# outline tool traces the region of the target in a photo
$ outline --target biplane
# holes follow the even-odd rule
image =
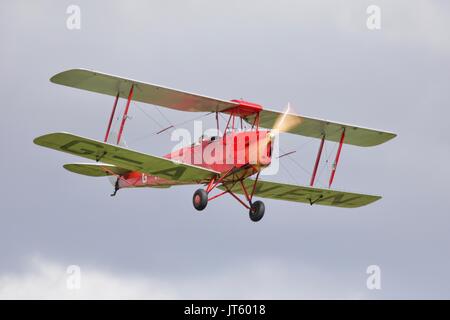
[[[331,189],[343,144],[366,147],[379,145],[395,137],[394,133],[313,118],[287,112],[281,112],[267,109],[258,104],[242,100],[224,100],[172,89],[157,85],[84,69],[72,69],[54,75],[49,81],[57,84],[112,96],[114,100],[103,141],[88,138],[64,132],[46,134],[35,139],[35,144],[88,159],[94,162],[65,164],[64,168],[75,173],[92,177],[109,177],[115,179],[113,197],[119,189],[142,187],[167,188],[179,185],[203,185],[193,193],[193,206],[201,212],[209,202],[224,195],[229,195],[234,198],[248,210],[250,219],[255,222],[261,220],[265,211],[265,204],[261,200],[253,201],[254,197],[291,201],[315,205],[322,205],[345,208],[354,208],[367,205],[381,198],[380,196],[346,192]],[[220,132],[218,114],[227,118],[227,124],[221,135],[204,137],[197,142],[174,151],[164,156],[157,156],[133,150],[124,146],[121,140],[131,101],[139,102],[186,112],[198,112],[216,115],[217,132]],[[272,150],[277,131],[318,139],[319,145],[309,185],[304,186],[260,180],[260,173],[272,163],[273,157]],[[338,144],[327,188],[314,187],[315,180],[325,141],[331,141]],[[126,99],[123,115],[119,120],[120,124],[118,133],[112,134],[111,128],[120,98]]]

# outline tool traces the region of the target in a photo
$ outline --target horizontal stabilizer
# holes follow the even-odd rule
[[[258,180],[255,189],[254,195],[258,197],[298,202],[310,204],[323,205],[346,208],[355,208],[367,205],[380,199],[382,196],[360,194],[327,189],[314,188],[310,187],[265,181]],[[238,183],[233,184],[229,183],[224,185],[229,188],[233,193],[244,194],[241,185]],[[252,190],[254,179],[244,179],[244,184],[247,190]],[[223,190],[227,189],[223,186],[218,187]]]
[[[94,177],[102,177],[116,175],[123,175],[131,171],[126,169],[125,169],[112,165],[101,163],[73,163],[69,164],[65,164],[63,167],[67,170],[79,174]]]

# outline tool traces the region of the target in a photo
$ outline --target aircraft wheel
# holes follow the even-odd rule
[[[251,205],[251,209],[249,210],[249,214],[250,218],[253,222],[257,222],[261,220],[263,218],[265,210],[265,206],[263,202],[258,200]]]
[[[194,208],[200,211],[206,208],[208,201],[208,193],[203,189],[200,189],[196,190],[193,196],[193,202]]]

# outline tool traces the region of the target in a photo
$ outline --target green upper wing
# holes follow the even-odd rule
[[[333,190],[286,184],[258,180],[256,184],[254,195],[260,197],[313,204],[324,205],[347,208],[354,208],[364,206],[382,198],[380,196],[360,194]],[[233,193],[244,194],[240,183],[228,183],[218,188],[225,190],[227,186]],[[247,179],[243,181],[246,189],[251,191],[254,183],[254,179]]]
[[[209,112],[222,111],[239,105],[235,102],[218,99],[173,89],[153,84],[90,70],[82,69],[72,69],[54,75],[50,80],[51,82],[62,85],[98,93],[114,96],[118,94],[122,98],[127,98],[132,84],[134,88],[132,100],[150,104],[157,105],[182,111],[201,112]]]
[[[284,131],[290,133],[315,138],[320,138],[325,134],[325,139],[330,141],[339,142],[344,128],[345,128],[345,136],[344,143],[364,147],[374,146],[388,141],[397,135],[393,133],[351,125],[313,118],[295,114],[287,113],[284,122],[293,124],[284,129],[282,127],[279,131]],[[272,128],[276,125],[277,121],[283,113],[277,111],[267,110],[260,111],[260,118],[259,123],[261,127],[268,128]],[[244,118],[249,123],[253,123],[255,115],[250,115]]]
[[[107,143],[82,137],[68,133],[60,132],[62,133],[53,133],[41,136],[34,140],[35,144],[75,155],[89,159],[113,165],[127,170],[138,171],[174,181],[186,182],[203,183],[208,182],[212,177],[216,177],[220,174],[215,171],[196,166],[172,161],[172,160],[135,151]]]

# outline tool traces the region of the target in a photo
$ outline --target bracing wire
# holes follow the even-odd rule
[[[161,128],[163,128],[163,125],[154,118],[152,116],[142,109],[140,105],[136,103],[135,106],[137,106],[140,111],[148,118],[152,120],[155,124]]]
[[[190,122],[200,119],[209,115],[213,113],[214,112],[208,112],[210,113],[202,114],[200,115],[181,122],[175,124],[171,124],[172,128],[175,128],[183,125]],[[147,134],[143,135],[131,140],[131,143],[137,142],[150,137],[158,135],[158,132],[154,132]],[[161,128],[164,126],[160,125]],[[165,131],[164,131],[160,133],[167,132]]]
[[[320,179],[322,175],[322,174],[325,170],[326,169],[329,162],[330,158],[334,153],[337,147],[337,144],[334,144],[333,148],[327,153],[326,143],[325,146],[325,151],[326,157],[324,162],[322,163],[321,168],[320,170],[319,168],[319,173],[317,177],[317,181],[319,185],[324,186],[324,185]]]
[[[165,120],[169,125],[173,126],[173,124],[171,122],[160,109],[158,106],[154,106],[159,113]]]
[[[287,168],[281,161],[280,164],[282,167],[286,172],[291,179],[295,184],[299,184],[298,180],[295,177]]]

